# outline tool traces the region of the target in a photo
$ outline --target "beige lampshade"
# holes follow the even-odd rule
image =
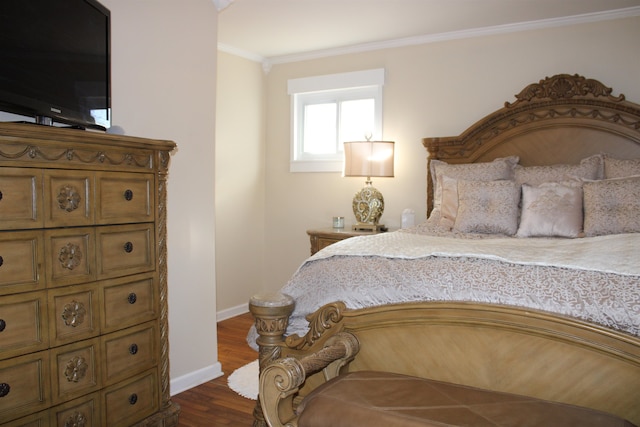
[[[388,141],[355,141],[353,142],[344,142],[344,177],[394,177],[394,142]]]

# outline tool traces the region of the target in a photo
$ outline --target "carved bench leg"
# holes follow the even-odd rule
[[[255,295],[250,299],[249,308],[255,319],[255,324],[258,335],[256,342],[259,347],[259,367],[260,373],[271,362],[280,357],[281,343],[283,342],[289,318],[294,308],[294,303],[293,298],[286,294],[274,293],[260,294]],[[254,410],[254,427],[267,427],[261,407],[259,395]]]

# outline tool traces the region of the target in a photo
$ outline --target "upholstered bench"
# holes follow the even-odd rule
[[[377,426],[392,427],[442,426],[507,427],[538,426],[629,427],[633,424],[616,416],[590,409],[510,394],[490,391],[415,377],[383,372],[360,371],[340,375],[315,389],[298,405],[298,427],[373,427]]]
[[[414,427],[423,426],[521,427],[634,427],[633,423],[613,414],[597,410],[597,402],[593,402],[589,408],[512,394],[394,373],[377,371],[345,371],[359,352],[359,340],[350,332],[338,332],[325,342],[323,348],[300,358],[289,356],[273,360],[260,372],[259,413],[270,427]],[[315,384],[307,384],[307,378],[321,371],[323,380],[314,377]],[[311,386],[303,393],[298,393],[305,384]],[[616,407],[610,402],[603,402],[603,407]]]

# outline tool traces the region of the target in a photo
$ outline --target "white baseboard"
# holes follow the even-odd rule
[[[175,379],[170,379],[170,395],[172,396],[192,388],[219,377],[223,375],[221,363],[217,362],[212,365],[187,374]]]
[[[216,362],[215,364],[187,374],[175,379],[170,379],[170,392],[171,396],[187,390],[224,375],[220,362]],[[243,304],[238,306],[227,309],[217,312],[217,321],[221,321],[249,312],[248,304]]]
[[[237,306],[222,310],[217,312],[217,322],[224,320],[249,312],[248,303],[246,303]]]

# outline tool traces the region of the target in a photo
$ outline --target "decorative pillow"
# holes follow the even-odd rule
[[[585,182],[583,186],[584,196],[584,231],[587,236],[640,232],[640,175],[623,178],[618,178],[606,180]]]
[[[519,184],[539,185],[546,182],[561,182],[565,180],[567,176],[571,176],[583,179],[596,180],[602,178],[602,167],[603,161],[601,155],[596,155],[583,159],[578,165],[560,164],[544,166],[531,166],[525,167],[517,165],[514,170],[515,181]]]
[[[476,181],[458,180],[458,209],[454,229],[461,232],[514,235],[517,231],[519,210],[518,205],[520,197],[520,188],[513,180],[483,181]]]
[[[442,176],[447,176],[454,179],[461,179],[483,181],[487,181],[509,179],[513,179],[513,170],[519,159],[516,155],[511,157],[499,158],[491,162],[486,162],[466,164],[449,164],[443,161],[437,160],[431,160],[430,164],[430,168],[432,179],[432,183],[434,190],[434,211],[440,210],[442,199]]]
[[[450,177],[446,175],[442,175],[441,184],[442,194],[440,212],[440,218],[439,225],[450,230],[454,225],[457,214],[458,206],[458,180]]]
[[[557,236],[562,237],[578,237],[582,234],[583,220],[583,191],[579,183],[545,183],[538,186],[532,186],[525,183],[522,187],[522,207],[520,223],[516,236],[521,237],[530,237],[534,236],[545,237]]]
[[[606,154],[603,156],[604,162],[604,179],[627,177],[636,175],[640,175],[640,159],[616,159]]]

